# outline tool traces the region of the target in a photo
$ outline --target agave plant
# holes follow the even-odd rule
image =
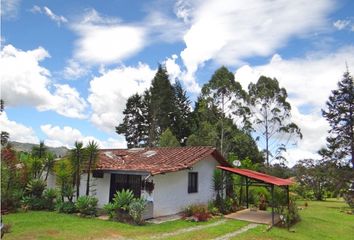
[[[46,186],[46,182],[40,179],[33,179],[28,183],[26,187],[26,192],[30,195],[39,198],[42,196],[44,189],[45,191]]]
[[[134,195],[132,191],[128,189],[128,190],[123,189],[122,191],[118,192],[114,195],[114,203],[117,208],[117,209],[122,210],[126,212],[129,210],[129,206],[130,204],[134,199]]]

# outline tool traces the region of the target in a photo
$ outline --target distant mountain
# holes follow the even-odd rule
[[[17,151],[30,152],[34,146],[38,146],[38,144],[26,143],[22,143],[14,141],[10,141],[9,143],[13,146],[13,149]],[[58,157],[62,157],[68,154],[69,149],[63,146],[64,147],[51,147],[47,146],[48,150],[49,151],[53,153]]]

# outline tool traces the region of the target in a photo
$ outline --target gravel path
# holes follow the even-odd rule
[[[214,239],[215,240],[229,240],[229,239],[238,235],[245,232],[258,226],[260,224],[256,224],[252,223],[253,224],[250,224],[237,230],[237,231],[232,232],[227,234]]]

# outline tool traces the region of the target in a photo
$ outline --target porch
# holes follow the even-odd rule
[[[244,209],[244,210],[239,211],[224,216],[225,218],[239,220],[256,223],[271,225],[272,223],[272,213],[267,211],[257,210],[248,209]],[[280,222],[280,218],[279,214],[274,213],[274,224],[276,224]]]

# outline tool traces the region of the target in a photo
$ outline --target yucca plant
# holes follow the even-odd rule
[[[26,193],[27,191],[28,195],[33,196],[37,198],[39,198],[41,197],[44,190],[45,190],[46,184],[47,183],[40,179],[33,179],[28,183],[26,187]]]

